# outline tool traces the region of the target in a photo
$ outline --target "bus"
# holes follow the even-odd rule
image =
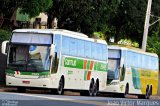
[[[7,59],[6,80],[6,85],[9,86],[16,87],[19,92],[24,92],[28,89],[37,88],[42,88],[51,89],[55,93],[60,94],[60,95],[64,93],[64,90],[73,90],[79,91],[81,95],[87,95],[91,96],[96,95],[98,91],[104,90],[106,86],[107,66],[108,59],[106,51],[108,50],[106,41],[102,40],[95,39],[89,38],[84,34],[61,29],[17,29],[13,31],[13,32],[11,37],[9,41],[4,41],[2,44],[2,53],[7,55]]]
[[[139,49],[134,49],[130,47],[112,46],[108,46],[108,64],[107,81],[107,85],[105,90],[103,91],[106,92],[107,92],[119,94],[118,96],[122,96],[125,97],[129,94],[133,94],[138,96],[138,98],[142,98],[149,99],[150,95],[154,95],[157,94],[158,88],[158,82],[159,68],[159,64],[158,57],[156,54],[150,53],[145,52]]]

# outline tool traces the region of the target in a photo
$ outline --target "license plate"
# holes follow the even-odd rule
[[[25,84],[30,84],[30,81],[21,81]]]

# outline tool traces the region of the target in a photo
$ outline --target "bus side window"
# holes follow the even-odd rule
[[[92,42],[91,45],[92,46],[91,49],[91,57],[92,59],[96,59],[97,55],[96,44],[97,43]]]
[[[76,56],[77,54],[77,40],[74,38],[70,38],[69,47],[69,54],[72,56]]]
[[[97,54],[98,60],[103,60],[102,57],[102,45],[101,44],[97,44]]]
[[[77,55],[81,57],[84,57],[84,41],[79,39],[77,41]]]
[[[62,39],[62,54],[67,55],[69,55],[69,46],[70,38],[65,36],[63,36]]]
[[[106,46],[104,45],[102,45],[102,59],[105,61],[107,61],[107,53],[105,52],[108,52]]]
[[[84,49],[85,47],[85,52],[84,56],[88,58],[91,58],[91,42],[85,41],[85,45]]]

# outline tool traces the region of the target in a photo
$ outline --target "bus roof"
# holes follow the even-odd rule
[[[82,33],[76,32],[71,31],[63,29],[17,29],[12,32],[24,32],[37,33],[41,33],[52,34],[56,32],[60,32],[72,34],[79,36],[85,37],[88,38],[88,36]]]
[[[139,53],[148,55],[156,57],[158,57],[158,55],[154,53],[145,52],[141,49],[127,46],[117,45],[110,45],[109,44],[108,49],[112,49],[123,50],[128,50]]]
[[[62,35],[63,33],[63,35],[75,38],[77,38],[90,41],[104,44],[106,44],[108,43],[104,40],[95,39],[91,38],[88,38],[88,36],[82,33],[76,32],[71,31],[63,29],[17,29],[12,32],[25,33],[25,32],[32,33],[39,33],[43,34],[41,33],[50,34],[58,34]]]

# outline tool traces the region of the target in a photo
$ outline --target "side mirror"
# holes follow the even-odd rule
[[[7,50],[9,41],[3,41],[2,43],[1,50],[2,54],[7,55]]]
[[[51,44],[50,55],[51,57],[55,55],[55,44]]]
[[[123,67],[124,63],[124,58],[121,58],[120,67]]]

